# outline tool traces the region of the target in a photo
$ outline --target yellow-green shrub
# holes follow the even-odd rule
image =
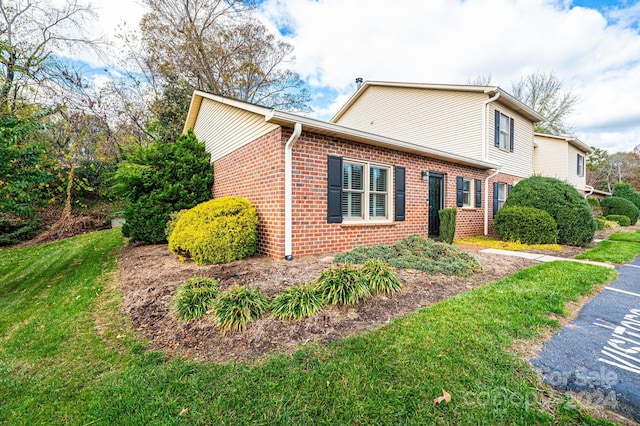
[[[251,256],[255,252],[258,220],[255,209],[249,201],[242,197],[222,197],[202,203],[191,209],[180,214],[168,239],[168,246],[170,251],[184,258],[191,259],[197,264],[201,265],[227,262]]]

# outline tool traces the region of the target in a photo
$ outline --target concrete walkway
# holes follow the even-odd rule
[[[513,251],[489,248],[478,251],[484,253],[501,255],[506,256],[510,256],[523,258],[532,260],[540,262],[549,262],[559,260],[576,262],[589,264],[611,268],[615,268],[615,265],[605,263],[586,260],[567,258],[552,256],[541,254],[525,252]]]

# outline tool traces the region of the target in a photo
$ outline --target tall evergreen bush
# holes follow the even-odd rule
[[[148,147],[141,147],[127,156],[125,161],[119,164],[115,174],[113,190],[115,194],[127,197],[130,202],[124,213],[126,222],[122,229],[123,234],[135,241],[153,244],[166,242],[165,228],[172,212],[191,208],[211,198],[211,188],[214,180],[213,169],[210,163],[210,154],[205,151],[204,144],[198,141],[192,131],[187,134],[180,136],[175,143],[155,143]]]
[[[440,237],[442,241],[447,243],[452,244],[455,237],[456,226],[457,208],[455,207],[451,207],[453,208],[443,209],[438,212],[440,220]]]

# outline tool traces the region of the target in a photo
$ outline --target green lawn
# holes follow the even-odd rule
[[[169,358],[161,353],[148,350],[118,310],[121,296],[112,284],[119,247],[124,243],[118,230],[94,233],[36,248],[0,250],[0,423],[17,424],[328,424],[609,424],[578,410],[563,397],[550,400],[548,392],[526,362],[521,361],[511,348],[521,344],[528,345],[559,324],[548,314],[565,314],[565,304],[593,291],[595,287],[614,278],[614,270],[570,262],[545,263],[406,316],[376,330],[325,346],[307,345],[292,355],[274,355],[256,364],[238,363],[218,364]],[[433,406],[432,402],[444,389],[452,395],[452,402]]]
[[[575,258],[580,259],[586,259],[595,261],[615,263],[616,264],[623,264],[632,260],[640,254],[640,233],[634,232],[617,232],[610,235],[608,239],[601,242],[595,247],[582,253]]]

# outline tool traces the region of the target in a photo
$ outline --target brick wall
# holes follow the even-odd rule
[[[213,163],[215,178],[213,188],[213,194],[215,198],[224,196],[237,195],[245,197],[253,203],[256,208],[259,220],[257,251],[278,258],[284,256],[284,146],[280,127],[222,158],[217,160]]]
[[[293,229],[293,256],[344,251],[360,245],[389,244],[411,234],[428,235],[428,183],[421,178],[421,171],[445,173],[445,207],[454,207],[456,200],[456,176],[463,176],[467,178],[483,180],[482,195],[482,208],[458,209],[456,238],[472,235],[482,235],[484,226],[483,218],[485,197],[484,179],[492,172],[484,170],[345,140],[303,131],[293,150]],[[241,195],[250,200],[256,207],[260,221],[258,231],[258,252],[281,259],[284,255],[284,145],[291,134],[291,129],[278,129],[214,162],[215,181],[213,191],[215,197],[230,195]],[[327,209],[327,155],[333,155],[367,161],[372,161],[406,168],[406,221],[379,225],[333,224],[326,221]],[[489,216],[492,223],[493,190],[492,182],[496,181],[511,184],[522,178],[500,174],[491,180],[489,187]]]
[[[347,250],[360,245],[370,245],[391,243],[411,234],[428,235],[428,183],[421,179],[421,171],[445,173],[445,207],[454,207],[456,202],[456,176],[483,180],[492,172],[392,150],[325,136],[303,132],[293,151],[293,206],[293,256]],[[368,161],[373,161],[406,168],[406,221],[381,225],[330,224],[326,222],[327,184],[327,155],[333,155]],[[483,208],[469,209],[459,209],[457,222],[456,237],[483,234]],[[494,180],[511,184],[517,177],[499,174]],[[489,213],[491,218],[493,198],[493,190],[490,184]],[[289,136],[290,130],[283,129],[284,141]],[[483,206],[485,196],[483,184]]]

